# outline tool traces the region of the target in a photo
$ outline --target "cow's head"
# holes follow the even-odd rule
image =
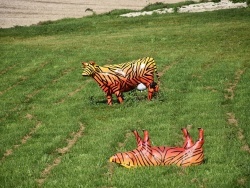
[[[108,160],[111,162],[113,162],[121,165],[127,168],[135,167],[134,164],[133,160],[134,161],[135,161],[134,156],[132,152],[126,152],[124,153],[118,153],[113,156]]]
[[[96,71],[95,68],[95,62],[92,61],[88,63],[86,62],[82,62],[83,68],[82,76],[92,76],[95,72]]]

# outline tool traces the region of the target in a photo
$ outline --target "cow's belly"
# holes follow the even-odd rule
[[[136,88],[137,86],[138,85],[133,86],[125,85],[121,90],[121,92],[127,92],[132,90]]]
[[[125,92],[130,91],[134,89],[139,85],[137,84],[143,83],[147,87],[153,80],[153,76],[151,76],[147,78],[145,77],[131,77],[130,79],[126,77],[125,78],[121,78],[120,82],[121,86],[120,92]]]

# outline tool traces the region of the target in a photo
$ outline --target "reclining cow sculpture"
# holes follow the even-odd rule
[[[110,158],[110,162],[117,163],[127,168],[130,168],[140,166],[162,166],[174,164],[178,166],[184,166],[198,165],[203,163],[204,155],[202,147],[204,143],[204,133],[203,129],[199,128],[199,138],[197,142],[193,143],[192,139],[189,134],[185,127],[182,131],[185,137],[185,141],[182,147],[172,147],[158,146],[152,147],[150,141],[148,131],[144,130],[144,139],[142,140],[137,131],[133,131],[137,142],[137,148],[131,151],[116,154]]]
[[[126,63],[119,64],[113,65],[100,66],[96,64],[92,61],[88,63],[86,62],[82,62],[83,68],[82,76],[89,76],[93,77],[96,82],[98,83],[102,90],[106,93],[108,105],[112,105],[112,94],[116,95],[119,102],[122,103],[123,101],[122,92],[126,92],[132,90],[137,87],[137,85],[141,83],[145,85],[148,89],[148,100],[151,100],[154,92],[158,92],[159,88],[158,84],[154,80],[154,72],[155,72],[159,82],[159,77],[154,59],[149,57],[147,57],[138,60]]]

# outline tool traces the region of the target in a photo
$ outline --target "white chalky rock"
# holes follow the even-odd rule
[[[179,7],[177,11],[177,12],[181,13],[192,12],[201,12],[218,10],[222,9],[241,8],[247,7],[247,3],[246,2],[242,3],[233,3],[227,0],[220,0],[222,1],[217,3],[211,2],[203,3],[193,4],[185,6]],[[120,16],[125,17],[134,17],[138,16],[151,15],[154,13],[161,14],[170,13],[174,13],[174,9],[172,8],[165,8],[156,10],[151,11],[135,12],[120,15]]]

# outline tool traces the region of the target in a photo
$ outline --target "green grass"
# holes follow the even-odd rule
[[[118,17],[117,12],[76,19],[66,19],[55,22],[48,22],[28,27],[17,27],[10,29],[0,29],[0,44],[1,56],[0,79],[0,187],[160,187],[250,187],[250,181],[250,127],[250,89],[249,85],[250,71],[250,8],[188,14],[171,14],[129,18]],[[82,78],[81,61],[95,60],[100,65],[124,62],[140,58],[146,56],[154,56],[159,71],[162,75],[159,95],[150,102],[146,100],[147,93],[133,92],[125,93],[125,101],[122,105],[115,103],[112,107],[105,105],[105,95],[92,78]],[[120,151],[127,151],[135,148],[135,140],[130,130],[135,129],[139,130],[148,129],[153,145],[163,145],[176,146],[182,144],[182,135],[180,129],[187,126],[195,140],[198,135],[197,128],[202,127],[205,131],[205,163],[200,166],[185,168],[174,167],[176,166],[141,168],[129,170],[108,162],[109,157]]]

